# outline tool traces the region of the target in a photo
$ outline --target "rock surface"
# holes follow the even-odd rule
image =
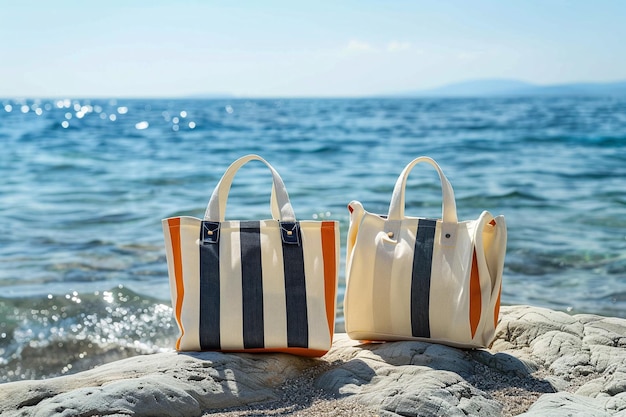
[[[502,308],[496,339],[490,350],[465,350],[421,342],[400,342],[362,345],[343,334],[337,334],[331,351],[321,359],[311,359],[280,354],[164,353],[130,358],[76,374],[40,381],[13,382],[0,385],[0,416],[87,416],[110,415],[156,416],[301,415],[460,416],[560,416],[577,415],[626,417],[626,319],[610,318],[591,315],[571,315],[537,307],[515,306]]]

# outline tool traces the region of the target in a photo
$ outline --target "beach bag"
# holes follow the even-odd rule
[[[337,282],[339,263],[339,225],[337,221],[297,221],[286,188],[277,171],[259,155],[248,155],[237,160],[227,169],[212,194],[203,220],[187,216],[167,218],[162,221],[173,309],[180,332],[176,345],[176,350],[187,351],[212,350],[246,352],[282,352],[308,356],[321,356],[330,349],[334,330]],[[254,160],[263,162],[271,171],[273,184],[270,202],[273,219],[256,221],[225,220],[226,203],[234,176],[243,165]]]
[[[454,193],[451,185],[438,164],[431,158],[419,157],[405,167],[395,184],[387,216],[366,212],[359,201],[349,203],[350,223],[348,235],[344,308],[346,333],[353,339],[374,341],[417,340],[436,342],[458,347],[476,348],[489,346],[493,340],[499,313],[501,286],[507,236],[506,222],[503,216],[494,217],[486,210],[475,220],[458,222]],[[408,174],[419,163],[429,164],[437,170],[441,182],[443,202],[443,219],[431,219],[405,216],[405,190]]]

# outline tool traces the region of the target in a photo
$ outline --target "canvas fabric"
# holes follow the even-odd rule
[[[476,220],[458,221],[453,189],[437,163],[429,157],[420,157],[409,163],[400,175],[394,189],[388,215],[384,216],[367,212],[359,201],[349,203],[350,219],[347,247],[346,274],[347,281],[344,302],[344,310],[346,331],[351,338],[361,340],[424,340],[471,348],[488,346],[493,340],[498,319],[507,233],[504,216],[495,217],[485,210]],[[441,181],[443,201],[441,220],[404,216],[406,180],[411,170],[419,163],[429,164],[437,170]]]
[[[339,224],[335,221],[296,221],[283,181],[274,168],[257,155],[249,155],[234,162],[222,177],[212,196],[204,219],[184,216],[164,219],[163,225],[173,310],[180,332],[176,345],[176,350],[189,351],[211,350],[257,352],[284,352],[308,356],[321,356],[330,348],[334,331],[337,279],[339,264]],[[235,173],[242,165],[253,160],[264,162],[270,169],[274,178],[271,202],[273,219],[254,221],[224,220],[225,201]]]

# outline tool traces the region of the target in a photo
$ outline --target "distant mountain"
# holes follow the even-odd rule
[[[203,93],[193,94],[185,96],[185,98],[198,99],[231,99],[235,98],[235,95],[228,93],[223,93],[217,92],[215,93]]]
[[[486,79],[461,82],[455,83],[432,89],[401,94],[401,96],[432,97],[473,97],[496,96],[557,96],[588,95],[626,95],[626,81],[603,83],[573,83],[549,85],[539,85],[517,80],[499,79]]]

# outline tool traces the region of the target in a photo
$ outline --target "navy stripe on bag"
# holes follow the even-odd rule
[[[411,315],[412,335],[415,337],[430,337],[429,311],[430,289],[430,285],[436,221],[428,219],[419,219],[418,224],[415,244],[412,273],[411,294]]]
[[[244,348],[264,348],[264,342],[263,291],[262,278],[260,226],[260,221],[241,221],[240,226],[241,264],[242,284],[243,312],[243,334]]]
[[[306,283],[304,267],[304,257],[300,229],[298,223],[293,223],[281,222],[281,233],[291,233],[292,238],[287,239],[283,238],[282,242],[285,284],[285,290],[287,314],[287,339],[289,347],[308,347],[308,324],[306,290]]]
[[[200,308],[199,329],[200,345],[202,350],[213,350],[220,349],[221,345],[220,336],[220,281],[219,244],[200,244]],[[207,237],[206,235],[209,228],[201,227],[201,232],[200,241],[204,242]]]

